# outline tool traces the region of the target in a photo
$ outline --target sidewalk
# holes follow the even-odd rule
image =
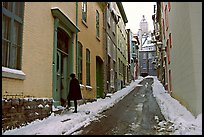
[[[98,100],[91,103],[91,102],[78,106],[78,112],[76,113],[72,113],[72,111],[64,111],[61,115],[52,113],[49,117],[42,120],[37,120],[33,122],[26,126],[11,130],[6,131],[3,135],[68,135],[70,134],[81,127],[88,124],[92,121],[99,118],[100,116],[99,112],[100,113],[109,108],[119,101],[130,92],[134,89],[143,78],[140,79],[133,82],[128,86],[114,93],[111,97],[107,97],[104,99],[96,99]]]

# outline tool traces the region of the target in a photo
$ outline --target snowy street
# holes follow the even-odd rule
[[[88,135],[147,135],[164,134],[168,134],[173,131],[168,129],[171,125],[170,122],[167,126],[167,120],[166,122],[153,95],[151,86],[153,82],[153,78],[148,78],[146,79],[145,79],[137,85],[137,87],[120,101],[111,108],[101,114],[103,117],[93,122],[88,126],[79,130],[71,134]],[[165,126],[161,126],[161,122],[166,124]]]
[[[176,100],[171,97],[164,89],[162,85],[156,77],[148,76],[144,78],[141,77],[133,82],[125,88],[116,92],[108,97],[104,99],[97,99],[97,101],[80,105],[77,113],[73,113],[72,110],[67,111],[63,111],[62,114],[53,114],[47,118],[41,120],[37,120],[25,126],[4,132],[3,135],[67,135],[84,134],[112,134],[134,135],[151,134],[167,134],[184,135],[188,134],[195,135],[202,135],[202,113],[196,117],[195,117],[183,106]],[[113,128],[109,131],[104,133],[95,132],[95,133],[88,132],[92,124],[96,124],[98,123],[97,127],[101,130],[107,128]],[[115,108],[120,108],[124,110],[124,114]],[[108,115],[112,114],[112,120],[106,120],[110,117]],[[97,129],[93,129],[93,131],[97,131]],[[105,127],[100,127],[102,125]]]

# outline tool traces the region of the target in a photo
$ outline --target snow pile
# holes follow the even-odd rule
[[[74,109],[72,106],[70,111],[65,110],[59,115],[52,113],[52,115],[42,120],[37,120],[25,126],[4,132],[3,135],[70,135],[81,127],[89,125],[91,121],[96,120],[103,116],[99,113],[111,107],[132,91],[135,87],[140,86],[139,82],[143,80],[143,77],[139,77],[139,79],[134,81],[128,86],[112,94],[110,94],[104,99],[97,99],[97,101],[90,103],[91,102],[78,106],[78,113],[72,113]],[[180,135],[202,135],[202,113],[195,118],[189,111],[176,100],[169,95],[166,91],[163,86],[156,77],[148,76],[144,78],[148,78],[149,77],[154,78],[154,83],[152,84],[153,94],[155,97],[157,102],[160,107],[162,113],[167,121],[168,122],[162,121],[158,122],[158,127],[154,127],[160,132],[167,131],[172,132],[169,134]],[[158,120],[158,116],[154,118]],[[38,107],[42,107],[40,104]]]
[[[63,114],[57,115],[53,113],[49,117],[42,120],[37,120],[29,124],[29,125],[18,128],[4,132],[3,135],[69,135],[75,131],[83,126],[88,126],[91,122],[91,121],[99,119],[101,116],[99,113],[111,107],[116,103],[122,99],[136,87],[140,81],[144,80],[141,76],[138,80],[132,81],[129,86],[125,86],[127,87],[116,92],[110,96],[105,98],[106,99],[97,99],[97,101],[90,103],[83,104],[79,106],[78,107],[78,112],[76,113],[72,113],[73,110],[65,111],[61,113]],[[73,107],[70,109],[74,109]]]
[[[152,86],[153,88],[153,95],[155,96],[158,103],[160,107],[161,111],[165,118],[167,120],[175,124],[171,125],[173,126],[174,132],[173,134],[178,135],[190,135],[188,134],[194,135],[194,134],[198,135],[202,135],[202,113],[197,116],[197,118],[196,118],[183,106],[175,99],[168,94],[168,93],[164,88],[163,86],[157,78],[158,77],[151,77],[154,78],[154,82]]]

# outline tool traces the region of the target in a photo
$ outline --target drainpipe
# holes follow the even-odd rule
[[[53,51],[53,62],[52,66],[53,76],[52,74],[53,78],[52,88],[53,98],[53,103],[54,107],[58,106],[59,104],[59,96],[56,91],[57,91],[56,83],[57,81],[57,77],[56,73],[57,69],[57,63],[56,65],[57,61],[57,29],[59,24],[59,20],[58,18],[54,18],[54,36]]]
[[[78,79],[78,33],[76,33],[76,76]],[[78,2],[76,2],[76,25],[78,28]]]

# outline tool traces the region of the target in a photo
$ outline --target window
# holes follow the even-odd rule
[[[170,32],[169,35],[170,48],[172,48],[172,37]]]
[[[110,29],[110,11],[108,9],[107,14],[107,20],[108,26]]]
[[[83,58],[82,57],[83,53],[82,55],[82,50],[83,48],[81,43],[79,41],[78,43],[78,79],[80,84],[82,84],[82,66],[83,68],[82,64],[82,60]]]
[[[164,2],[162,2],[162,13],[164,10]]]
[[[168,60],[168,64],[170,64],[170,51],[169,44],[169,40],[168,38],[166,43],[167,47],[167,52]]]
[[[166,32],[168,29],[168,17],[167,8],[167,4],[165,7],[165,18],[166,28]]]
[[[149,63],[149,69],[152,69],[152,65],[151,61],[147,62]]]
[[[162,27],[164,39],[165,39],[165,28],[164,23],[164,19],[162,19]]]
[[[90,53],[89,49],[86,49],[86,85],[90,86]]]
[[[170,2],[168,2],[168,9],[170,12],[171,7]]]
[[[110,83],[110,75],[111,65],[110,67],[111,60],[110,56],[108,56],[108,60],[107,69],[107,80],[108,82],[107,91]]]
[[[172,85],[171,74],[171,70],[169,70],[169,80],[170,90],[170,94],[172,91]]]
[[[152,59],[152,53],[150,51],[148,54],[148,59]]]
[[[121,74],[121,63],[120,58],[118,58],[118,62],[119,62],[118,66],[119,70],[119,74]]]
[[[143,61],[143,67],[142,65],[143,69],[144,69],[148,68],[147,67],[146,63],[147,62]]]
[[[96,12],[96,35],[98,38],[100,33],[99,30],[99,13],[97,9]]]
[[[113,43],[113,54],[112,58],[115,62],[116,60],[116,47]]]
[[[21,68],[21,61],[22,55],[21,57],[22,47],[22,35],[23,21],[24,3],[22,2],[2,2],[2,66],[14,69],[20,70]]]
[[[87,22],[87,2],[82,2],[82,20],[86,22]]]
[[[115,36],[116,31],[115,33],[116,29],[116,24],[114,20],[112,20],[112,31]]]
[[[143,55],[143,59],[146,59],[146,53],[144,51]]]

